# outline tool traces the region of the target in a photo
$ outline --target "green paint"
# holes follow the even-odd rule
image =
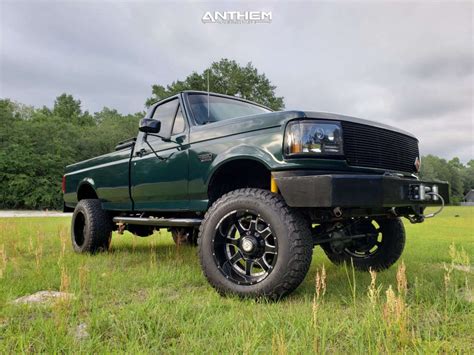
[[[151,136],[146,137],[158,156],[154,154],[146,143],[144,133],[139,133],[135,148],[114,152],[68,166],[66,170],[67,183],[64,198],[67,206],[74,207],[77,202],[77,192],[82,184],[90,184],[102,201],[105,209],[120,211],[170,211],[175,210],[206,211],[208,203],[208,196],[207,192],[209,181],[218,168],[235,159],[248,159],[260,162],[271,171],[302,169],[343,172],[380,173],[377,169],[359,168],[348,166],[345,160],[321,158],[301,159],[284,159],[282,151],[284,130],[287,123],[295,119],[310,118],[331,120],[344,119],[368,124],[368,121],[323,113],[296,111],[275,112],[231,119],[199,126],[194,124],[192,118],[185,114],[190,111],[186,106],[188,92],[177,95],[187,121],[185,132],[171,137],[174,142],[166,142],[159,138]],[[153,110],[153,106],[146,117],[151,118]],[[137,155],[141,150],[145,151],[144,155]]]

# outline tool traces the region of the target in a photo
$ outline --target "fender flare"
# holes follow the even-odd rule
[[[79,197],[79,191],[85,186],[92,188],[92,189],[99,198],[94,180],[91,178],[87,177],[83,179],[79,182],[79,183],[76,190],[76,195],[78,202],[79,200],[78,195]]]
[[[239,145],[223,152],[218,155],[213,161],[209,168],[208,173],[206,180],[206,187],[208,187],[212,179],[221,167],[226,164],[233,161],[238,160],[252,160],[259,163],[263,165],[270,171],[276,165],[277,161],[275,157],[269,152],[262,149],[258,147],[247,145]]]

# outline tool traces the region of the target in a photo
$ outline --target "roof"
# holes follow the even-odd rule
[[[166,98],[157,100],[150,104],[150,108],[159,104],[164,101],[167,101],[174,98],[178,97],[182,94],[200,94],[209,95],[228,98],[245,102],[262,107],[271,111],[275,111],[270,108],[264,105],[244,98],[236,96],[234,96],[223,94],[212,92],[196,90],[183,90],[178,93],[174,95],[170,96]]]

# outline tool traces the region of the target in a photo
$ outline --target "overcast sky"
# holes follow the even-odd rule
[[[224,57],[246,64],[249,60],[277,86],[277,94],[285,97],[286,109],[306,109],[347,114],[391,124],[412,132],[420,138],[422,154],[432,153],[447,158],[458,156],[464,161],[474,158],[473,149],[474,124],[473,95],[474,77],[473,2],[374,2],[206,2],[64,1],[36,2],[0,0],[1,38],[0,96],[35,106],[52,106],[55,97],[64,92],[70,93],[82,101],[84,109],[94,112],[105,106],[127,113],[143,110],[146,98],[151,96],[151,84],[167,84],[177,79],[182,79],[193,71],[202,71],[212,62]],[[201,20],[205,11],[272,11],[272,23],[255,25],[203,24]]]

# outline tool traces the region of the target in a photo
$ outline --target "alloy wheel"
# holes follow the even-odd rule
[[[276,235],[272,231],[271,226],[263,219],[261,215],[249,210],[233,210],[222,218],[216,226],[214,237],[212,241],[213,249],[213,256],[220,272],[228,279],[240,285],[252,285],[260,282],[267,278],[274,268],[278,255],[278,243]]]

